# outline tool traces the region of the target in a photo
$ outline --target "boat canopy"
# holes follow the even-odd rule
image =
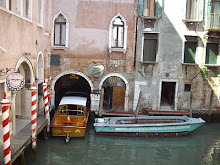
[[[68,104],[73,105],[79,105],[86,106],[87,98],[86,97],[74,96],[64,96],[61,100],[59,105],[64,105]]]

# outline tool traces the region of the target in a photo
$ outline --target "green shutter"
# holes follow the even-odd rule
[[[155,0],[155,7],[156,5],[155,12],[155,16],[159,18],[162,17],[162,0]]]
[[[217,64],[217,57],[219,49],[219,45],[216,43],[209,43],[207,44],[206,53],[206,64]]]
[[[185,42],[184,58],[184,63],[195,63],[195,58],[197,43],[195,42]]]
[[[144,42],[144,50],[143,55],[144,53],[143,60],[144,61],[154,61],[155,63],[156,59],[157,45],[157,40],[155,39],[145,39]]]
[[[144,0],[138,0],[138,16],[143,16],[143,10],[144,4]]]

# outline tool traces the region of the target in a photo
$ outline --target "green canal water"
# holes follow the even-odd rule
[[[204,124],[192,133],[186,136],[169,138],[148,138],[126,137],[101,136],[95,135],[92,121],[90,120],[87,131],[87,136],[84,138],[72,138],[67,145],[62,137],[50,137],[48,140],[38,139],[38,150],[36,159],[32,161],[31,147],[27,148],[25,152],[25,161],[26,165],[187,165],[220,165],[220,123],[216,123]]]

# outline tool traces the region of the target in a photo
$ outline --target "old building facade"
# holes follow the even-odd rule
[[[185,110],[194,113],[205,113],[207,114],[220,112],[219,91],[219,77],[220,67],[219,48],[220,26],[219,22],[220,2],[209,0],[198,0],[192,1],[188,0],[178,1],[172,0],[168,1],[164,0],[139,0],[138,5],[137,37],[135,85],[134,99],[133,108],[136,108],[139,96],[141,90],[142,102],[142,107],[146,109],[161,110]]]
[[[42,83],[44,79],[48,82],[51,95],[51,108],[55,110],[61,98],[69,91],[74,92],[86,93],[90,99],[90,109],[100,115],[110,110],[134,112],[140,104],[140,109],[165,110],[183,110],[193,113],[220,114],[220,105],[219,101],[220,93],[219,81],[220,63],[219,55],[220,25],[219,18],[220,4],[219,0],[103,0],[15,0],[0,0],[0,99],[2,100],[4,90],[7,94],[7,98],[10,102],[10,116],[11,134],[15,135],[17,131],[16,126],[16,120],[30,120],[31,114],[31,92],[30,88],[36,81],[38,89],[38,115],[43,113]],[[13,72],[19,72],[25,76],[25,87],[21,90],[16,92],[10,91],[6,85],[6,77]]]
[[[135,40],[135,23],[136,4],[135,0],[124,0],[114,1],[110,0],[100,1],[87,1],[89,0],[78,1],[72,0],[63,2],[58,1],[54,1],[53,10],[53,26],[51,38],[50,77],[52,107],[56,107],[62,96],[66,94],[67,91],[83,92],[90,95],[91,105],[91,110],[97,112],[100,110],[123,110],[127,111],[132,109],[133,96],[134,64]]]
[[[0,33],[1,37],[0,42],[0,98],[2,101],[4,92],[6,90],[7,98],[10,102],[10,121],[11,135],[14,136],[19,130],[18,126],[20,121],[24,121],[29,122],[31,118],[31,92],[30,88],[34,81],[40,85],[47,76],[45,70],[47,66],[46,62],[48,54],[50,54],[50,36],[47,34],[51,33],[51,27],[50,23],[52,12],[51,0],[39,0],[35,1],[31,0],[18,0],[14,1],[8,0],[0,0]],[[18,72],[25,76],[25,86],[19,91],[11,91],[6,84],[6,77],[13,72]],[[43,103],[42,92],[38,92],[38,114],[43,114]],[[1,127],[0,134],[2,135],[2,120],[1,121]],[[2,137],[0,135],[0,143],[2,143]]]

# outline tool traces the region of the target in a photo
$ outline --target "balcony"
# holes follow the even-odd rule
[[[220,31],[220,14],[217,14],[211,13],[207,15],[206,29],[210,31]]]

